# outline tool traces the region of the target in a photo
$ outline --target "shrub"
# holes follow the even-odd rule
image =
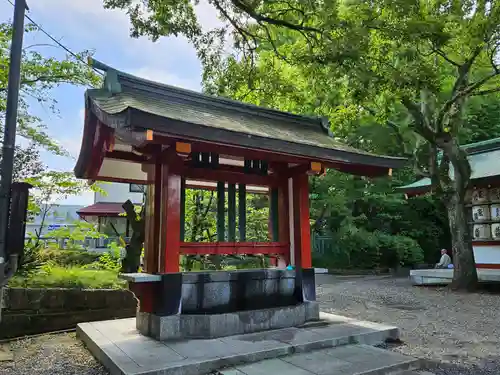
[[[63,267],[68,266],[82,266],[91,264],[99,260],[101,254],[97,253],[89,252],[84,250],[74,249],[65,250],[49,248],[41,251],[40,255],[43,262],[50,262],[55,265]]]
[[[42,256],[42,246],[40,243],[36,244],[36,243],[29,242],[25,244],[24,250],[19,260],[19,267],[17,271],[17,275],[26,276],[31,273],[37,271],[45,262]]]
[[[328,251],[321,255],[312,253],[315,266],[338,269],[356,268],[354,269],[374,269],[393,268],[400,265],[405,266],[410,266],[422,262],[424,257],[423,251],[417,242],[409,237],[398,235],[390,235],[380,231],[375,231],[371,232],[361,228],[351,226],[343,228],[331,237],[331,246],[327,247]]]
[[[373,232],[369,232],[363,229],[359,229],[354,227],[347,227],[346,230],[341,230],[341,234],[339,239],[342,246],[349,255],[349,259],[350,267],[365,269],[379,268],[381,266],[380,261],[379,243],[377,238]]]
[[[95,270],[101,270],[112,271],[116,273],[120,272],[121,266],[121,262],[120,249],[110,248],[107,252],[100,254],[97,260],[89,264],[83,266],[83,268]]]
[[[57,266],[45,265],[37,272],[32,273],[26,277],[15,276],[10,280],[8,285],[11,287],[50,288],[94,289],[118,289],[126,287],[126,283],[118,278],[118,274],[116,272],[104,270],[95,270],[85,269],[81,267],[73,267],[65,268]]]
[[[379,231],[374,231],[375,235],[377,236],[381,253],[381,263],[392,268],[399,265],[404,266],[412,266],[423,261],[424,259],[424,252],[416,240],[402,235],[389,235]]]

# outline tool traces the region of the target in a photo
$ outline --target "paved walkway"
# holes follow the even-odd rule
[[[273,359],[236,367],[237,368],[221,371],[221,375],[269,375],[273,374],[294,375],[332,375],[336,374],[351,375],[374,374],[376,370],[378,374],[383,374],[398,370],[406,370],[420,367],[420,363],[412,358],[385,350],[365,345],[347,345],[347,346],[325,349],[307,353],[302,353],[293,355],[279,359]]]

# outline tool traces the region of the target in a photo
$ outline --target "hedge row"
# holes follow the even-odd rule
[[[371,232],[361,229],[355,229],[353,230],[347,230],[332,237],[330,246],[325,249],[322,254],[313,253],[315,266],[320,267],[342,269],[370,269],[393,268],[399,266],[412,266],[424,261],[424,252],[417,242],[409,237],[398,235],[390,235],[380,231]]]

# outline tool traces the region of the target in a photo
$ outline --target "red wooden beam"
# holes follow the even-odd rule
[[[282,178],[279,185],[278,190],[278,218],[279,240],[288,242],[290,239],[289,206],[288,183],[288,178]],[[284,259],[286,264],[290,264],[290,250],[288,247],[288,252],[284,255]]]
[[[159,244],[161,225],[161,188],[161,163],[154,164],[148,164],[145,169],[149,181],[153,182],[147,186],[147,191],[148,201],[145,207],[145,233],[144,248],[145,252],[144,257],[144,271],[148,273],[156,273],[160,272],[159,261],[160,242]]]
[[[213,152],[222,155],[229,155],[241,157],[248,159],[262,159],[271,162],[277,162],[297,164],[309,164],[311,162],[322,162],[326,168],[336,169],[343,172],[363,175],[368,176],[378,176],[387,175],[389,168],[356,164],[339,161],[337,162],[315,158],[304,157],[278,152],[254,149],[237,146],[230,146],[214,143],[201,141],[197,139],[172,137],[165,134],[160,134],[155,131],[153,139],[150,143],[155,143],[174,146],[176,142],[190,142],[192,147],[192,152]]]
[[[180,250],[181,254],[188,255],[219,254],[242,255],[248,254],[253,255],[258,254],[262,254],[285,255],[289,253],[290,244],[286,242],[225,242],[203,243],[197,243],[185,242],[180,244]]]
[[[181,201],[181,176],[177,174],[166,165],[162,163],[162,185],[161,204],[162,210],[161,214],[160,253],[160,271],[166,273],[179,272],[180,238],[181,234],[181,226],[180,219],[181,209],[180,205]]]
[[[274,176],[266,176],[250,174],[246,174],[238,172],[234,172],[229,170],[224,170],[183,166],[183,168],[178,170],[177,172],[184,177],[196,180],[207,181],[223,181],[229,183],[240,183],[249,185],[268,186],[273,186],[277,185],[278,181]]]
[[[293,186],[294,234],[294,246],[295,264],[300,266],[303,268],[312,268],[311,242],[310,233],[309,210],[308,176],[304,174],[293,177]]]
[[[472,241],[472,245],[473,247],[490,246],[500,246],[500,240],[490,240],[488,241]]]
[[[147,156],[143,155],[139,155],[131,152],[116,150],[112,151],[107,151],[105,155],[106,158],[121,160],[127,161],[131,161],[137,163],[146,163],[151,162],[149,158]]]
[[[114,141],[113,138],[113,130],[100,122],[101,121],[96,120],[95,126],[94,139],[92,146],[91,154],[87,169],[87,175],[91,178],[95,178],[97,175],[102,165],[106,151]]]
[[[500,264],[482,263],[476,263],[476,268],[479,269],[491,269],[500,270]]]
[[[128,184],[145,184],[152,183],[155,181],[143,180],[136,179],[132,179],[126,178],[128,179],[117,177],[101,176],[97,175],[93,180],[90,181],[94,182],[97,181],[112,182]]]

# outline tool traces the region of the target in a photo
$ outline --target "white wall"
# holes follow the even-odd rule
[[[135,204],[141,204],[143,201],[143,193],[133,193],[129,191],[130,184],[122,183],[103,183],[105,182],[99,184],[99,187],[107,193],[102,195],[100,192],[96,192],[94,196],[94,202],[123,203],[129,199]]]
[[[500,245],[482,246],[473,245],[475,261],[476,264],[500,264]]]

